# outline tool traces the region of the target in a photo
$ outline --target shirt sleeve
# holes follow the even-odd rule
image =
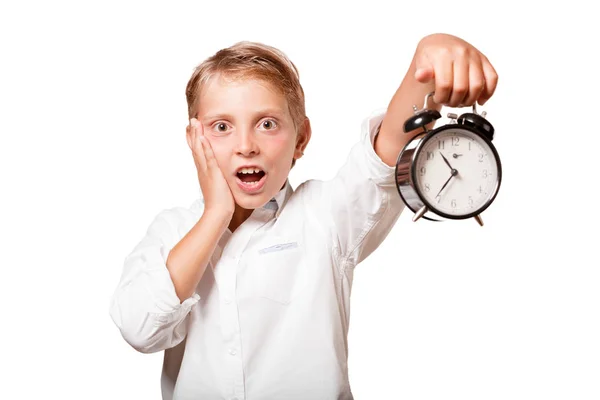
[[[201,297],[196,293],[181,303],[177,295],[166,264],[169,252],[179,240],[177,233],[177,222],[181,217],[177,209],[168,209],[161,212],[154,218],[142,239],[125,259],[121,278],[110,302],[110,316],[127,342],[137,350],[143,353],[152,353],[176,346],[184,339],[187,333],[186,319],[191,309]]]
[[[376,153],[374,147],[375,138],[385,115],[385,110],[378,110],[363,121],[360,140],[353,146],[345,163],[332,180],[323,183],[323,204],[328,204],[329,215],[324,217],[331,221],[332,232],[334,239],[334,254],[342,269],[354,267],[368,257],[382,242],[387,236],[398,219],[404,207],[395,183],[395,168],[384,163]]]

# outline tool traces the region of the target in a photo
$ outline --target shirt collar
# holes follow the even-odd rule
[[[275,211],[275,217],[277,218],[281,212],[285,204],[294,191],[287,178],[286,181],[282,189],[268,202],[261,208]],[[201,192],[200,193],[201,195],[200,200],[203,205],[205,202]]]
[[[277,218],[281,212],[285,204],[293,192],[293,189],[290,184],[287,178],[286,181],[282,189],[268,202],[262,208],[274,210],[276,211],[275,216]]]

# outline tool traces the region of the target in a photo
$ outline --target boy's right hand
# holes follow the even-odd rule
[[[232,193],[216,160],[210,143],[203,133],[203,127],[196,118],[192,118],[186,129],[186,138],[189,146],[192,151],[194,160],[198,173],[198,177],[205,204],[204,208],[205,212],[212,213],[231,219],[235,209],[235,203]]]

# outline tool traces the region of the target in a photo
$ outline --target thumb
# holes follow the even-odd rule
[[[426,83],[430,81],[434,78],[434,71],[433,66],[426,56],[419,56],[415,61],[415,79],[422,83]]]

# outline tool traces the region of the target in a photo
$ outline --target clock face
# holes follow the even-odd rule
[[[475,215],[482,211],[491,203],[498,190],[501,172],[498,158],[496,153],[486,141],[478,135],[468,130],[461,128],[450,128],[439,132],[425,139],[416,157],[413,174],[415,188],[428,208],[444,216],[457,218]]]

